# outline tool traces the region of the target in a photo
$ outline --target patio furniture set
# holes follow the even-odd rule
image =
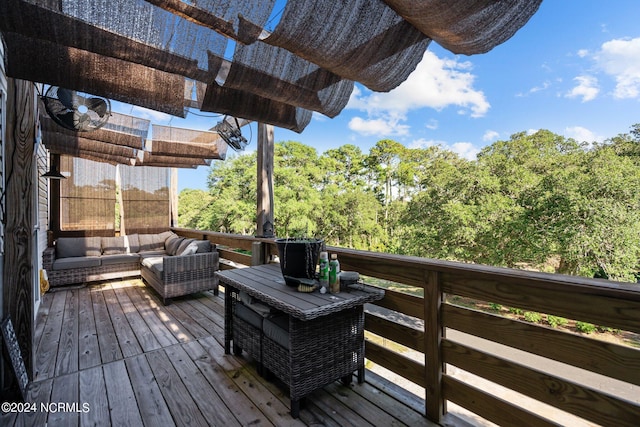
[[[65,237],[57,239],[54,246],[46,249],[43,255],[43,267],[47,270],[50,287],[135,276],[139,276],[158,293],[165,305],[171,298],[212,289],[217,296],[219,280],[225,285],[225,353],[230,354],[232,341],[234,354],[241,354],[243,350],[257,362],[258,372],[262,374],[273,374],[288,387],[291,400],[291,416],[298,418],[301,401],[312,392],[336,380],[349,384],[355,371],[359,383],[364,382],[364,304],[381,299],[385,295],[383,290],[362,284],[352,285],[345,291],[338,294],[304,293],[286,284],[278,263],[219,272],[219,253],[209,241],[184,238],[169,231],[156,234],[139,234],[115,237]]]
[[[297,291],[295,287],[286,286],[278,264],[269,264],[243,269],[221,271],[216,274],[225,286],[225,352],[230,354],[232,341],[234,354],[239,354],[244,350],[258,363],[258,372],[272,374],[288,386],[291,402],[291,416],[298,418],[301,400],[317,389],[338,380],[346,384],[351,383],[352,375],[356,371],[359,384],[364,382],[364,304],[382,299],[384,295],[384,290],[361,284],[353,285],[347,291],[336,294],[306,293]]]
[[[54,246],[47,248],[43,254],[43,267],[46,271],[50,287],[138,276],[141,276],[147,284],[153,287],[166,305],[171,298],[212,289],[217,296],[218,290],[218,279],[214,274],[219,268],[219,255],[215,247],[207,240],[198,240],[181,237],[170,231],[154,234],[134,234],[126,236],[108,237],[61,237],[56,240]]]

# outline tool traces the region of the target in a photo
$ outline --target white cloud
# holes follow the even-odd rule
[[[451,149],[462,157],[468,160],[475,160],[479,151],[473,144],[466,142],[460,142],[454,143],[451,147]]]
[[[161,122],[170,121],[173,117],[171,115],[157,111],[138,106],[133,106],[130,114],[137,117],[148,119],[154,122]]]
[[[370,136],[394,136],[392,135],[403,136],[408,135],[409,126],[401,123],[399,118],[387,118],[365,119],[358,117],[353,117],[348,124],[349,129],[360,134]]]
[[[478,149],[472,144],[468,142],[457,142],[450,145],[444,141],[428,140],[422,138],[413,141],[409,146],[409,148],[427,148],[433,146],[439,146],[447,150],[451,151],[468,160],[475,160],[480,150]]]
[[[577,82],[577,86],[576,86],[565,95],[570,98],[581,97],[583,102],[587,102],[595,99],[599,92],[598,83],[597,79],[595,77],[586,75],[582,75],[574,78],[573,80]]]
[[[537,92],[543,91],[547,89],[551,86],[551,81],[547,80],[540,85],[532,87],[528,92],[524,93],[519,93],[515,95],[519,97],[524,97]]]
[[[614,39],[602,44],[600,51],[594,57],[600,68],[607,74],[613,77],[617,83],[614,92],[614,97],[619,99],[632,98],[640,98],[640,38],[632,39]]]
[[[588,129],[580,126],[574,126],[565,128],[564,133],[565,136],[574,139],[578,142],[584,142],[591,143],[595,141],[600,142],[604,141],[604,137],[598,136]]]
[[[483,141],[488,142],[493,141],[499,138],[499,136],[500,136],[498,132],[491,130],[487,130],[484,134],[482,138]]]
[[[587,57],[589,55],[589,51],[586,49],[580,49],[579,51],[578,49],[577,55],[581,58]]]
[[[438,129],[439,124],[437,120],[433,119],[430,119],[425,126],[427,129],[434,130]]]
[[[457,106],[463,114],[467,114],[473,117],[480,117],[485,115],[490,107],[483,92],[473,88],[475,76],[469,72],[471,66],[471,62],[462,62],[457,59],[443,59],[438,57],[430,51],[426,51],[423,59],[408,79],[395,89],[386,93],[377,93],[356,86],[346,108],[359,110],[367,113],[367,119],[360,119],[353,124],[356,128],[364,122],[375,122],[378,126],[380,121],[398,126],[401,122],[405,122],[408,112],[423,108],[431,108],[439,111],[450,106]],[[408,131],[408,126],[399,131]],[[368,133],[373,127],[366,127]],[[379,129],[386,129],[383,125]],[[395,132],[399,130],[394,126]]]

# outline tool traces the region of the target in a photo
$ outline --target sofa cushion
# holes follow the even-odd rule
[[[139,254],[121,254],[101,255],[101,265],[111,265],[115,264],[128,263],[139,262],[140,258]]]
[[[137,234],[131,234],[133,235],[129,235],[125,236],[125,245],[128,249],[127,250],[128,253],[135,253],[139,252],[140,246],[139,239],[139,235]]]
[[[235,315],[246,322],[255,327],[262,330],[263,320],[265,318],[255,311],[247,307],[243,303],[234,304]]]
[[[163,257],[147,257],[142,259],[141,263],[143,267],[145,267],[153,272],[157,276],[162,279],[163,265]]]
[[[80,257],[91,256],[97,256],[101,255],[101,237],[62,237],[57,239],[56,246],[56,258]]]
[[[196,240],[196,244],[198,245],[198,248],[196,253],[204,253],[211,252],[212,250],[212,246],[210,241],[208,240]]]
[[[101,237],[102,255],[122,254],[126,253],[125,239],[124,236],[119,236],[115,237]]]
[[[165,242],[165,251],[170,255],[175,255],[178,248],[184,239],[184,237],[179,237],[181,236],[173,235],[175,236],[170,236]]]
[[[153,251],[165,251],[164,243],[165,239],[161,234],[139,234],[138,237],[140,246],[138,252]]]
[[[164,243],[170,237],[174,236],[178,236],[172,231],[166,231],[158,234],[159,239],[161,239]]]
[[[167,255],[165,251],[163,250],[161,251],[151,251],[141,252],[137,254],[140,258],[141,259],[157,257],[162,257]]]
[[[94,267],[99,267],[101,264],[101,257],[91,256],[83,256],[79,257],[69,257],[56,259],[53,264],[53,270],[61,270],[81,268]]]
[[[265,317],[271,314],[271,308],[267,305],[254,298],[245,292],[240,290],[239,295],[240,299],[244,305],[257,313],[262,316]]]
[[[264,335],[281,346],[287,349],[290,349],[289,330],[289,319],[288,315],[278,315],[268,318],[266,318],[263,323],[263,331]]]

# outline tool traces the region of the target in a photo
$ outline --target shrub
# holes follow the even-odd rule
[[[576,321],[576,328],[579,332],[583,333],[588,334],[592,333],[596,331],[596,326],[590,323],[578,321]]]
[[[547,321],[552,328],[555,328],[559,326],[563,326],[567,324],[568,322],[569,321],[565,318],[551,315],[547,315]]]
[[[605,333],[609,333],[617,335],[620,334],[621,330],[620,329],[602,326],[597,326],[597,330],[600,332]]]
[[[495,311],[500,311],[502,309],[502,305],[497,303],[489,303],[490,308]]]
[[[510,309],[509,307],[509,312],[515,315],[521,315],[523,314],[523,310],[518,308],[515,308],[511,307]]]
[[[529,322],[536,323],[538,323],[542,321],[542,315],[539,313],[526,311],[528,312],[524,312],[524,319]]]

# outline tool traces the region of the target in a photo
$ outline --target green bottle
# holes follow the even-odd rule
[[[339,277],[340,273],[340,266],[339,262],[337,258],[337,254],[332,254],[329,263],[329,289],[331,293],[340,293],[340,279]]]
[[[329,264],[328,253],[325,251],[321,251],[319,259],[319,273],[320,291],[322,294],[326,293],[329,289]]]

